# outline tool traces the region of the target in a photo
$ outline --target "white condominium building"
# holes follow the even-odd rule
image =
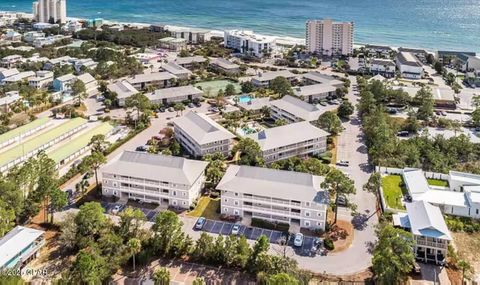
[[[219,152],[225,154],[223,155],[228,156],[232,147],[232,139],[236,137],[220,125],[211,119],[206,115],[202,113],[188,112],[186,115],[173,121],[175,137],[180,144],[191,154],[195,156],[200,157],[206,154]]]
[[[295,97],[287,95],[280,99],[272,101],[270,101],[270,115],[273,119],[277,120],[281,119],[285,120],[289,123],[304,121],[311,122],[317,120],[323,112],[317,106],[310,104]]]
[[[37,22],[44,23],[48,23],[52,21],[55,23],[59,23],[63,24],[66,23],[67,18],[66,13],[66,0],[40,0],[34,2],[32,7],[33,11],[34,18]]]
[[[252,77],[251,81],[255,86],[262,87],[268,87],[273,80],[278,77],[282,77],[286,79],[291,82],[292,82],[297,79],[297,75],[296,75],[288,70],[281,70],[279,71],[271,71],[262,73],[258,73],[258,75],[253,77]]]
[[[313,53],[319,53],[325,55],[350,55],[353,51],[353,42],[354,26],[353,22],[335,22],[330,19],[324,19],[322,20],[310,20],[306,22],[306,47],[308,52]]]
[[[199,98],[203,95],[203,91],[197,88],[192,85],[185,86],[175,87],[169,88],[159,89],[150,94],[146,94],[147,97],[152,103],[157,104],[167,105],[171,103],[186,101],[191,101]]]
[[[36,72],[36,76],[31,78],[29,78],[29,85],[34,88],[39,89],[48,87],[53,84],[54,77],[54,73],[50,71],[45,71],[41,70]]]
[[[234,49],[244,54],[252,55],[258,57],[263,57],[266,53],[271,53],[275,50],[276,46],[274,37],[267,36],[256,34],[253,31],[235,30],[224,31],[224,43],[225,47]]]
[[[139,90],[144,90],[151,86],[158,88],[169,88],[178,77],[168,72],[153,72],[155,73],[143,74],[138,74],[133,76],[126,79],[133,87]]]
[[[196,200],[200,193],[204,183],[204,172],[208,163],[201,161],[184,159],[185,158],[152,154],[142,152],[126,151],[117,159],[101,168],[102,174],[102,191],[103,195],[138,200],[181,208],[188,208]]]
[[[421,79],[424,73],[423,66],[413,53],[407,52],[400,52],[395,59],[397,67],[400,73],[401,77],[409,79]]]
[[[319,187],[324,178],[305,173],[272,169],[257,167],[230,165],[216,189],[221,191],[221,213],[227,215],[262,219],[274,222],[280,222],[299,225],[300,227],[325,230],[327,210],[329,202],[328,193]]]
[[[327,147],[327,138],[329,133],[314,126],[307,121],[300,122],[263,130],[257,133],[246,136],[248,138],[255,140],[259,145],[262,151],[263,157],[266,163],[271,163],[275,161],[286,159],[295,156],[303,156],[319,154],[325,152]]]

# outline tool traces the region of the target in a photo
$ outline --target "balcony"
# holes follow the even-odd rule
[[[285,216],[293,216],[300,217],[301,215],[300,213],[296,213],[286,210],[285,211],[281,210],[274,209],[247,205],[243,205],[243,209],[247,209],[260,211],[265,212],[269,214],[276,213],[281,214]]]
[[[416,242],[417,246],[424,246],[436,248],[446,249],[447,247],[447,243],[443,242],[434,242],[422,240],[417,240]]]

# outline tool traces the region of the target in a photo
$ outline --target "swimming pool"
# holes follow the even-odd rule
[[[253,99],[249,96],[247,95],[243,95],[238,97],[238,102],[241,103],[247,103],[251,101]]]

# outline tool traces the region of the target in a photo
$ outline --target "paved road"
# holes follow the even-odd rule
[[[349,167],[338,167],[346,172],[350,173],[351,177],[355,182],[356,194],[350,198],[358,205],[357,212],[362,215],[353,219],[349,212],[343,209],[339,211],[339,219],[351,220],[355,223],[354,239],[350,248],[341,252],[314,258],[320,262],[312,262],[312,258],[304,257],[295,257],[301,267],[317,272],[324,272],[337,275],[344,275],[356,273],[364,270],[371,265],[371,256],[368,245],[375,240],[374,225],[379,222],[375,213],[376,203],[374,195],[363,191],[362,187],[367,181],[369,177],[369,170],[367,165],[368,159],[366,149],[361,136],[362,134],[356,112],[350,121],[344,123],[345,130],[341,134],[338,141],[338,151],[337,160],[347,160],[351,163]],[[350,91],[348,97],[351,102],[356,102],[358,98]],[[353,86],[356,82],[355,77],[350,77]]]
[[[118,148],[113,152],[107,156],[107,161],[109,162],[118,156],[126,150],[134,150],[141,145],[145,145],[148,140],[153,136],[158,135],[159,131],[166,127],[167,127],[168,122],[173,121],[176,117],[176,112],[167,112],[163,113],[158,113],[158,118],[151,118],[151,125],[146,129],[128,141]],[[183,115],[191,111],[202,112],[206,113],[209,106],[207,103],[202,103],[201,107],[192,109],[188,108],[183,112]],[[81,180],[81,176],[77,179],[73,180],[68,184],[64,185],[63,189],[71,189],[75,190],[75,185]],[[91,184],[95,182],[94,177],[90,177],[89,182]],[[99,176],[99,181],[101,181],[101,170],[98,172]]]

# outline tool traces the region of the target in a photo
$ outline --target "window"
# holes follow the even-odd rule
[[[234,205],[238,206],[239,204],[239,202],[238,201],[234,201]]]
[[[225,197],[224,202],[228,202],[228,199],[226,198]]]
[[[305,216],[310,217],[310,212],[306,211],[305,214]]]
[[[307,202],[305,203],[308,208],[310,206],[310,202]]]
[[[113,191],[113,195],[117,196],[115,195],[117,195],[117,191]]]
[[[177,192],[175,191],[173,191],[173,196],[176,196],[177,194]]]
[[[304,224],[305,226],[309,227],[310,225],[310,221],[305,221]]]
[[[104,184],[108,185],[106,184],[108,184],[108,180],[104,180]]]
[[[318,217],[322,217],[322,213],[320,212],[318,212],[317,215]]]
[[[234,215],[239,215],[239,211],[238,210],[234,210]]]
[[[186,192],[183,192],[182,195],[185,196],[186,196]]]
[[[239,194],[238,192],[237,192],[235,192],[235,196],[237,196],[238,198]]]
[[[228,208],[224,208],[224,211],[225,213],[228,212]]]
[[[173,205],[177,205],[177,201],[174,200],[172,203]]]
[[[188,204],[184,201],[181,203],[184,205]]]
[[[109,190],[107,189],[104,190],[105,193],[109,193]],[[477,209],[477,211],[478,211],[478,210]]]

